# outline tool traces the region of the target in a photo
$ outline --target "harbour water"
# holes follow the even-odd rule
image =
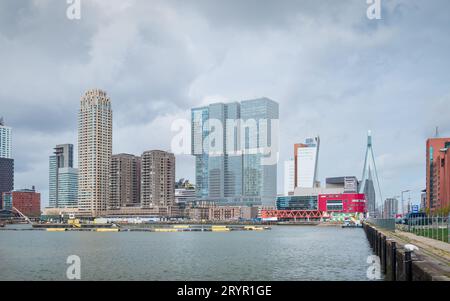
[[[76,255],[81,258],[81,280],[324,280],[368,280],[366,276],[369,265],[366,260],[372,252],[362,229],[344,229],[337,227],[303,226],[275,226],[269,231],[235,231],[223,233],[211,232],[154,233],[142,232],[127,232],[109,233],[87,232],[0,231],[0,280],[66,280],[67,256]],[[19,227],[14,224],[6,227]]]

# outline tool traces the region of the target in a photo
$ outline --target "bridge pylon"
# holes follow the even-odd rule
[[[382,209],[383,203],[381,187],[379,180],[373,149],[372,133],[369,129],[367,137],[367,143],[363,171],[359,189],[359,193],[364,193],[366,197],[367,207],[368,212],[370,217],[381,217],[382,213]],[[377,188],[377,193],[375,189],[375,188]]]

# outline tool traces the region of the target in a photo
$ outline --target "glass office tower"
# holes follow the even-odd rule
[[[49,157],[49,206],[53,208],[76,208],[78,204],[78,170],[73,167],[73,144],[64,144],[62,145],[57,145],[54,149],[54,155]]]
[[[219,204],[236,205],[274,205],[276,194],[276,163],[267,166],[260,160],[264,155],[257,149],[271,144],[273,139],[271,120],[278,119],[278,104],[270,99],[264,98],[252,100],[229,103],[216,103],[203,107],[192,109],[191,121],[192,125],[191,131],[192,139],[191,152],[196,158],[196,194],[198,199],[215,202]],[[274,133],[277,139],[278,133]]]
[[[260,149],[269,146],[273,146],[273,151],[277,152],[277,144],[278,134],[277,130],[270,121],[279,119],[279,104],[267,98],[260,99],[241,101],[241,121],[247,124],[249,120],[256,120],[256,127],[252,126],[246,127],[242,132],[244,136],[243,173],[243,185],[244,201],[248,203],[260,203],[261,205],[272,206],[275,202],[277,187],[277,164],[263,164],[263,158],[267,157]],[[255,147],[260,150],[255,153],[251,150]],[[278,154],[270,154],[276,156]]]

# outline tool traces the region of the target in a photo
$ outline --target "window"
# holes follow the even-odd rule
[[[329,200],[331,201],[327,201],[327,211],[342,211],[343,209],[343,204],[342,200]]]

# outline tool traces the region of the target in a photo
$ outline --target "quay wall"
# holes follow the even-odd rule
[[[405,243],[396,238],[390,237],[389,232],[378,228],[368,223],[364,223],[363,227],[370,245],[373,250],[375,255],[379,256],[381,268],[381,272],[385,275],[384,279],[388,281],[450,281],[450,267],[446,264],[440,262],[419,250],[412,252],[404,248]]]

